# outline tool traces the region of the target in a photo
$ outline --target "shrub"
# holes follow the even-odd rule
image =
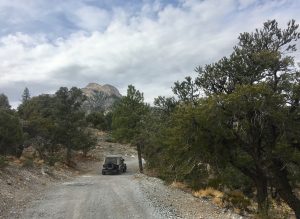
[[[116,143],[116,140],[110,135],[108,135],[105,139],[106,142],[112,143]]]
[[[249,211],[249,206],[251,205],[251,201],[246,197],[244,195],[241,191],[235,190],[226,193],[223,198],[225,204],[226,202],[227,206],[228,207],[232,207],[230,208],[238,209],[242,212]]]
[[[55,166],[53,165],[57,162],[61,162],[63,160],[62,157],[55,155],[51,155],[47,157],[46,162],[48,165],[53,166]]]
[[[33,167],[34,166],[34,162],[33,159],[29,158],[28,158],[24,160],[22,164],[23,167]]]
[[[5,157],[0,155],[0,168],[2,168],[6,166],[7,165],[7,161]]]

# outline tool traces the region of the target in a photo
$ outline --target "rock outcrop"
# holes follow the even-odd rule
[[[28,147],[23,149],[22,155],[21,155],[20,159],[33,159],[31,160],[38,158],[40,158],[38,151],[32,146],[30,146]]]
[[[116,101],[120,100],[122,96],[118,90],[118,89],[111,85],[105,84],[107,85],[100,85],[96,83],[90,83],[84,88],[82,88],[83,93],[87,96],[87,100],[85,101],[83,105],[83,109],[88,113],[94,112],[97,111],[101,111],[105,112],[110,111],[113,105]]]

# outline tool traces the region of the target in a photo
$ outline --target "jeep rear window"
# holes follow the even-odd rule
[[[107,157],[105,160],[105,164],[112,163],[117,164],[117,158],[115,157]]]

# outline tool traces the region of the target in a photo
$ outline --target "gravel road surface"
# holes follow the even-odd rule
[[[213,219],[217,218],[224,219],[239,219],[243,217],[229,212],[222,211],[207,201],[194,198],[192,195],[165,185],[162,181],[156,178],[150,177],[137,173],[137,162],[135,158],[131,158],[126,161],[128,168],[127,173],[119,175],[100,175],[100,164],[95,165],[95,170],[88,174],[80,176],[71,181],[60,183],[55,186],[51,187],[37,200],[31,202],[21,217],[27,219],[126,219],[175,219],[179,218],[190,219],[200,219],[198,218]]]
[[[78,177],[72,181],[59,184],[48,190],[42,198],[31,203],[31,205],[25,212],[22,218],[30,219],[51,218],[86,219],[107,219],[122,219],[130,219],[139,218],[143,219],[154,218],[163,218],[158,211],[154,208],[149,200],[145,198],[139,188],[138,183],[134,176],[136,172],[136,160],[131,160],[129,163],[127,160],[128,169],[127,173],[120,175],[100,175],[100,168],[96,173],[88,175],[83,175]]]

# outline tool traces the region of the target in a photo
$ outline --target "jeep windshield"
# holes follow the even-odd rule
[[[105,160],[105,164],[114,163],[112,164],[117,164],[117,157],[106,157]]]

